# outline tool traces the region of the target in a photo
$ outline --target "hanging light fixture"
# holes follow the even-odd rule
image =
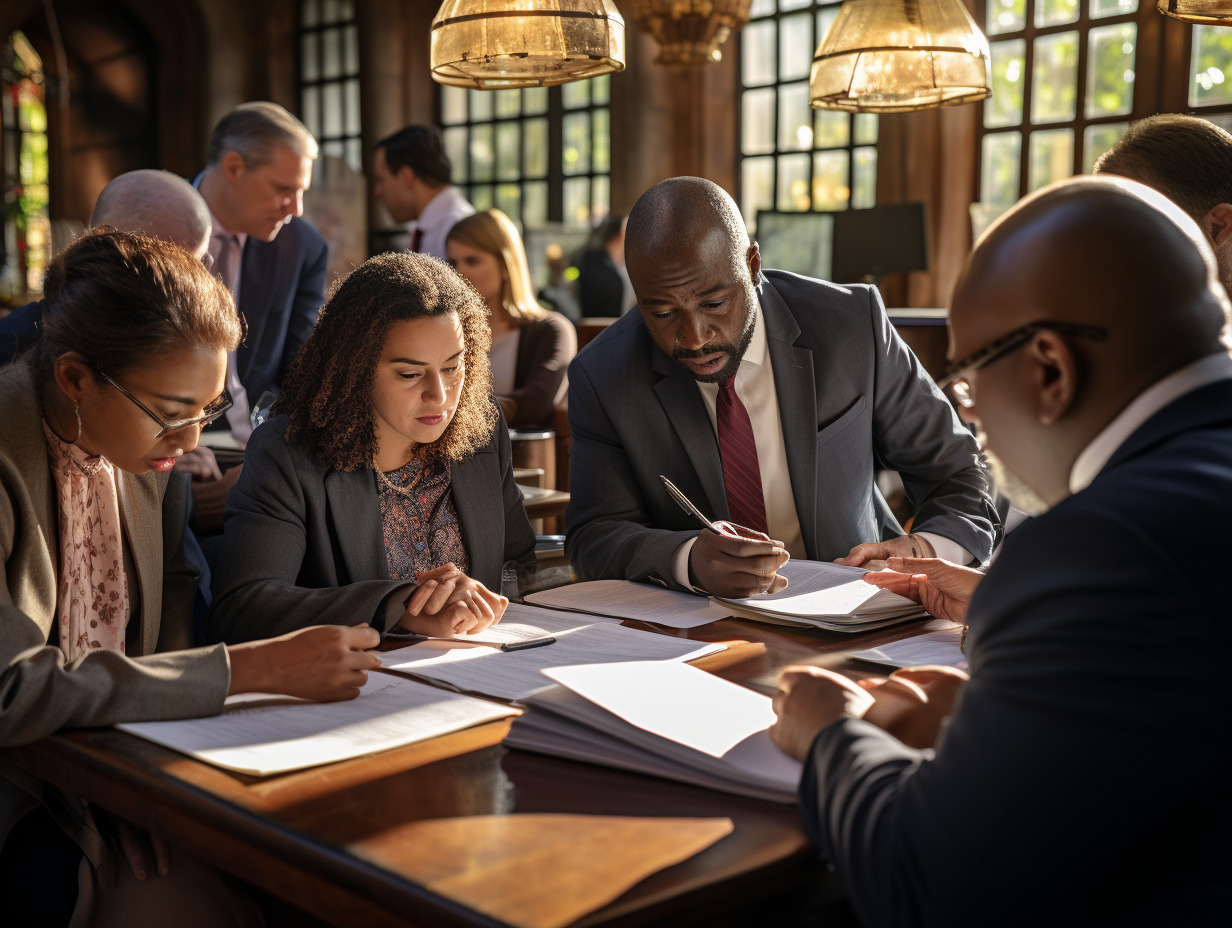
[[[900,112],[978,101],[990,96],[988,42],[960,0],[846,0],[814,54],[810,82],[810,106],[854,112]]]
[[[1232,2],[1228,0],[1158,0],[1157,9],[1165,15],[1184,22],[1207,25],[1232,25]]]
[[[656,40],[661,50],[655,63],[666,65],[691,66],[717,62],[722,58],[721,48],[731,33],[747,24],[751,0],[631,0],[628,6],[635,21]]]
[[[625,69],[624,21],[612,0],[445,0],[433,20],[430,37],[430,66],[433,79],[442,84],[482,89],[556,85]]]

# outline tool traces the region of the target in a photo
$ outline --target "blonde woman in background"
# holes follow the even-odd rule
[[[523,244],[514,223],[500,210],[492,209],[461,219],[448,234],[446,249],[449,264],[471,283],[488,304],[492,334],[491,362],[493,389],[511,427],[551,426],[554,407],[564,404],[567,391],[567,367],[577,351],[576,330],[565,316],[542,307],[535,299]]]

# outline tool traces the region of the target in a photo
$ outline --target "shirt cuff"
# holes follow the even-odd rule
[[[383,634],[393,629],[405,612],[404,602],[418,585],[411,583],[397,587],[385,596],[378,607],[371,623],[373,627]]]
[[[672,577],[682,587],[687,590],[693,588],[689,574],[689,560],[692,548],[696,540],[696,535],[677,548],[672,559]]]
[[[932,546],[937,557],[962,566],[972,564],[973,558],[969,552],[956,542],[929,532],[914,533],[919,537],[927,540]]]

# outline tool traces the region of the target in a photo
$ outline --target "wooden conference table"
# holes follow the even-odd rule
[[[583,816],[728,817],[734,831],[694,857],[650,875],[575,923],[582,926],[653,925],[819,924],[826,928],[851,924],[836,878],[823,867],[802,830],[795,807],[748,799],[645,776],[506,749],[499,744],[510,724],[505,720],[366,758],[260,779],[224,771],[114,729],[72,730],[5,753],[37,775],[176,843],[199,857],[339,926],[498,926],[502,898],[532,893],[550,864],[559,891],[562,858],[585,882],[588,870],[567,849],[544,850],[547,832],[513,828],[538,812]],[[823,664],[861,672],[842,657],[846,651],[879,645],[911,634],[919,623],[854,636],[767,626],[730,618],[674,635],[729,644],[728,650],[699,660],[699,666],[763,692],[771,692],[780,668],[791,663]],[[481,879],[494,919],[427,888],[456,870]],[[613,846],[607,853],[639,855],[637,846]]]

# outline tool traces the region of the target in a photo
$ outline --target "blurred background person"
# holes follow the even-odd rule
[[[621,214],[611,214],[601,221],[592,234],[579,261],[578,287],[582,314],[587,317],[618,317],[636,305],[636,299],[625,267],[624,244],[626,217]]]
[[[550,427],[554,409],[566,403],[568,366],[578,350],[576,331],[567,317],[544,308],[535,299],[522,240],[512,221],[502,211],[494,209],[469,216],[456,224],[449,233],[445,247],[450,265],[472,284],[489,307],[492,336],[491,361],[493,390],[511,427]]]
[[[427,125],[411,125],[383,139],[376,144],[373,159],[373,196],[383,204],[395,221],[410,224],[410,252],[429,254],[444,261],[446,236],[456,222],[475,212],[474,208],[451,183],[452,166],[439,132]]]

